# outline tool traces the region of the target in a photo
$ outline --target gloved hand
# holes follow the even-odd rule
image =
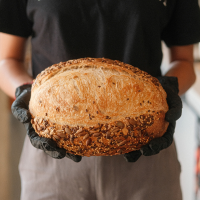
[[[166,121],[170,122],[168,128],[166,132],[162,137],[153,139],[150,143],[142,147],[140,150],[134,151],[124,154],[124,158],[129,162],[133,162],[137,161],[140,157],[141,155],[148,156],[154,155],[159,153],[162,150],[168,147],[172,144],[173,140],[173,136],[175,129],[176,122],[180,117],[182,113],[182,103],[181,99],[178,94],[179,91],[178,86],[178,79],[175,77],[170,77],[165,76],[161,77],[157,77],[162,86],[166,92],[167,94],[167,101],[169,108],[165,116]]]
[[[15,93],[16,99],[13,103],[11,107],[12,112],[15,117],[22,123],[23,123],[27,131],[27,134],[31,142],[34,147],[42,150],[51,157],[59,159],[64,158],[65,156],[71,159],[76,162],[80,162],[82,158],[81,156],[71,154],[67,153],[65,149],[57,147],[57,145],[55,141],[51,139],[40,137],[34,130],[31,123],[31,115],[30,115],[28,107],[30,99],[31,91],[31,84],[26,84],[28,85],[23,85],[17,88]]]

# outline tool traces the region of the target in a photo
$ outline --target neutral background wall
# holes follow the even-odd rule
[[[10,184],[9,173],[10,172],[9,167],[9,144],[8,125],[8,120],[9,116],[8,107],[8,99],[6,95],[5,96],[1,90],[0,91],[0,199],[5,200],[10,199],[10,192],[9,188]]]

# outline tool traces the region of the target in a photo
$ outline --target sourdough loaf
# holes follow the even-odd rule
[[[122,154],[139,149],[144,145],[154,138],[161,137],[167,130],[168,124],[165,120],[165,114],[168,109],[165,92],[158,80],[145,72],[137,68],[119,61],[102,58],[81,58],[83,59],[72,60],[55,64],[41,72],[36,78],[32,86],[31,97],[29,107],[32,118],[31,122],[35,130],[40,136],[53,139],[59,147],[65,148],[68,153],[84,156],[91,156],[114,155]]]

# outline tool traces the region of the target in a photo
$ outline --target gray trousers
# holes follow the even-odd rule
[[[28,138],[26,137],[22,153],[19,167],[22,185],[21,200],[181,200],[182,198],[180,186],[180,165],[177,159],[177,155],[175,145],[174,143],[167,149],[154,156],[146,157],[142,156],[136,163],[130,163],[126,162],[123,156],[95,157],[84,157],[80,163],[76,163],[67,158],[59,160],[54,159],[48,156],[42,151],[34,148],[30,143]]]

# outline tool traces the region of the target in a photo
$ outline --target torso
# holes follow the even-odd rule
[[[161,43],[161,35],[164,28],[170,19],[171,13],[173,9],[174,3],[168,1],[166,6],[165,2],[157,0],[109,0],[105,1],[101,0],[87,0],[83,1],[79,0],[62,0],[58,1],[50,0],[28,0],[27,11],[29,19],[33,22],[33,35],[32,39],[33,59],[33,75],[35,76],[48,66],[63,61],[84,57],[104,57],[119,60],[138,67],[154,76],[160,75],[160,66],[162,58]]]

